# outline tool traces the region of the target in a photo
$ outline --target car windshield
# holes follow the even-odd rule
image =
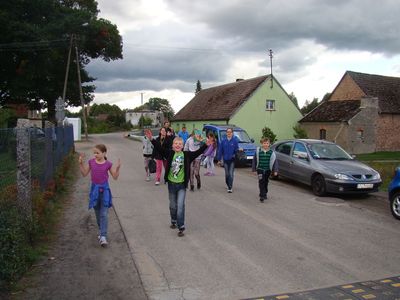
[[[337,145],[336,144],[332,144],[318,143],[319,144],[315,144],[309,145],[309,150],[311,154],[314,159],[336,160],[351,160],[352,158],[350,155]]]
[[[251,140],[247,133],[244,131],[234,131],[233,133],[236,138],[237,138],[239,143],[251,143]],[[220,132],[222,140],[223,139],[226,137],[226,130]]]

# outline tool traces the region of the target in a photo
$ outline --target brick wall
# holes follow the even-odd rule
[[[348,74],[346,74],[334,91],[329,99],[329,101],[345,100],[358,100],[365,95],[362,91],[358,86]]]
[[[388,114],[379,114],[379,120],[377,128],[377,135],[376,139],[377,151],[400,151],[400,134],[399,136],[400,128],[400,115]]]

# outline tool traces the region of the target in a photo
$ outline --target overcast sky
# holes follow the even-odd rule
[[[96,85],[95,103],[105,103],[116,104],[122,108],[134,108],[152,97],[167,98],[176,112],[193,98],[197,80],[201,82],[203,89],[222,84],[233,82],[238,78],[247,79],[270,73],[269,49],[273,50],[273,74],[289,95],[292,91],[297,98],[300,106],[316,97],[320,99],[328,92],[332,92],[346,70],[366,73],[400,77],[400,43],[399,32],[400,0],[295,0],[223,0],[201,1],[175,0],[98,0],[100,16],[116,24],[123,38],[123,60],[109,62],[93,61],[88,68],[90,74],[97,78]]]

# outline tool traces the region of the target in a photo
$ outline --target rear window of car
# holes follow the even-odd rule
[[[287,143],[283,143],[277,146],[275,150],[276,151],[283,154],[290,155],[291,150],[293,146],[293,142],[285,142]]]

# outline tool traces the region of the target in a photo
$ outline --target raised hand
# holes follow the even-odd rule
[[[147,129],[146,128],[145,132],[144,132],[146,137],[150,140],[151,140],[153,136],[152,137],[152,133],[151,130]]]
[[[85,157],[85,154],[84,153],[80,153],[79,158],[79,164],[83,164],[83,161]]]

